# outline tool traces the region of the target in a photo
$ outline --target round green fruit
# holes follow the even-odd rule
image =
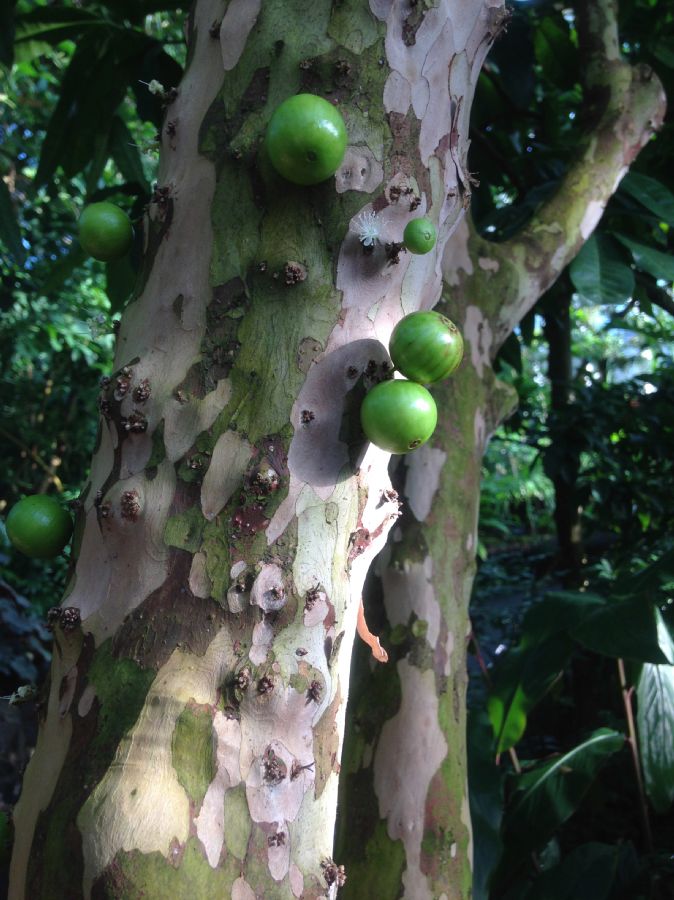
[[[436,230],[434,224],[426,217],[412,219],[407,225],[403,234],[403,243],[409,252],[419,255],[427,254],[435,245],[436,241]]]
[[[332,176],[342,163],[347,144],[347,134],[343,119],[339,111],[325,99],[311,94],[299,94],[286,99],[273,113],[266,132],[266,148],[273,166],[286,179],[299,185],[314,185]]]
[[[24,497],[10,511],[6,520],[6,530],[11,543],[20,551],[30,557],[49,558],[57,556],[67,544],[72,533],[73,525],[70,515],[54,498],[43,494]]]
[[[96,259],[103,261],[110,261],[122,257],[128,250],[131,244],[133,236],[133,231],[130,219],[123,210],[109,202],[105,201],[91,204],[84,209],[78,222],[79,238],[80,243],[85,252]]]
[[[463,339],[456,325],[443,315],[434,311],[421,311],[408,314],[397,324],[392,333],[389,346],[390,355],[395,367],[406,377],[416,382],[431,384],[446,377],[456,370],[463,357]]]
[[[361,406],[361,424],[368,439],[380,448],[392,453],[399,454],[406,453],[425,443],[433,434],[437,421],[437,409],[434,400],[426,388],[414,382],[405,380],[390,380],[381,383],[372,388],[366,396]]]

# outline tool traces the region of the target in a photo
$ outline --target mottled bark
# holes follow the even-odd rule
[[[474,232],[469,216],[458,225],[444,250],[443,270],[446,287],[440,308],[462,328],[467,356],[455,377],[433,388],[442,423],[431,442],[405,459],[404,490],[408,513],[395,528],[381,562],[383,605],[391,632],[391,656],[396,668],[396,685],[374,685],[369,695],[355,688],[341,797],[344,818],[337,838],[348,867],[367,873],[370,895],[415,900],[468,900],[470,893],[470,832],[465,780],[465,699],[468,604],[475,566],[480,465],[489,436],[514,404],[513,394],[493,376],[492,364],[499,347],[576,254],[595,227],[607,203],[633,160],[663,120],[665,100],[660,82],[649,69],[629,66],[619,57],[615,1],[594,0],[582,6],[579,23],[586,54],[589,131],[577,158],[555,192],[514,239],[498,244],[486,242]],[[358,890],[347,885],[347,896],[359,898]],[[355,807],[355,822],[348,817]]]
[[[387,475],[388,455],[365,442],[358,426],[359,399],[386,368],[389,332],[406,311],[434,306],[441,292],[443,250],[462,220],[470,190],[466,161],[469,111],[477,74],[502,17],[501,0],[445,0],[437,5],[376,1],[199,0],[187,21],[190,65],[167,114],[158,185],[147,213],[143,278],[122,319],[112,380],[102,387],[100,435],[75,534],[76,565],[63,603],[79,611],[82,625],[66,633],[60,628],[39,739],[15,816],[17,835],[11,870],[11,898],[230,897],[236,900],[333,897],[344,877],[331,857],[349,666],[364,577],[400,512]],[[333,98],[345,116],[350,146],[335,179],[313,188],[295,188],[271,172],[260,138],[273,109],[298,89]],[[427,256],[389,259],[384,244],[399,241],[409,218],[427,213],[438,226],[438,248]],[[361,212],[375,212],[381,235],[373,253],[365,254],[355,222]],[[429,747],[439,765],[450,730],[433,700]],[[436,670],[407,667],[402,693],[410,705]],[[442,672],[448,673],[455,621],[442,627]],[[410,809],[423,802],[424,774],[415,785]],[[463,798],[461,854],[467,846],[467,809]],[[391,783],[385,754],[378,768],[384,784]],[[464,562],[450,562],[456,579]],[[474,497],[478,468],[469,479]],[[462,697],[455,699],[460,728]]]

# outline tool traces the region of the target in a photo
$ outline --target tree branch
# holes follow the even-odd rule
[[[579,4],[577,21],[583,64],[587,114],[595,123],[578,158],[562,180],[556,192],[543,204],[525,227],[512,239],[489,247],[489,255],[498,267],[490,285],[496,295],[504,287],[505,300],[495,312],[495,352],[515,326],[543,293],[550,287],[594,230],[608,201],[640,151],[662,124],[666,106],[666,98],[660,81],[650,68],[643,65],[631,66],[620,58],[617,25],[617,0],[589,0],[586,4]],[[518,271],[513,290],[513,269]],[[484,253],[487,247],[481,242],[480,250]]]

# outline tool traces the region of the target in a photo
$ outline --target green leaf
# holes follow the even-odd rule
[[[635,264],[641,269],[656,278],[671,282],[674,281],[674,256],[655,249],[651,247],[632,240],[619,233],[614,236],[626,247],[630,250]]]
[[[657,813],[665,814],[674,802],[674,667],[670,665],[654,665],[647,663],[643,667],[637,687],[637,723],[645,785],[650,800]]]
[[[109,142],[111,154],[116,164],[126,181],[130,183],[138,183],[145,191],[149,189],[145,176],[140,155],[131,135],[125,124],[118,115],[113,118]]]
[[[122,311],[126,304],[133,290],[136,279],[136,272],[133,267],[128,252],[123,258],[106,263],[106,291],[110,300],[112,314]]]
[[[569,591],[549,592],[542,601],[532,606],[526,613],[522,623],[522,645],[538,644],[543,640],[559,632],[568,632],[579,625],[594,611],[605,608],[609,601],[604,597],[591,592]]]
[[[495,762],[495,752],[492,730],[484,710],[469,710],[467,731],[468,745],[468,762],[470,809],[474,843],[474,849],[472,894],[473,900],[489,900],[489,882],[492,874],[499,862],[502,852],[500,830],[503,811],[503,780],[500,769]]]
[[[575,848],[561,863],[538,878],[526,896],[526,900],[607,900],[615,881],[620,857],[620,848],[602,843],[588,843]]]
[[[14,9],[16,4],[16,0],[6,0],[0,6],[0,64],[11,67],[13,60],[13,56],[15,29]]]
[[[638,201],[662,221],[674,226],[674,194],[661,182],[651,177],[635,172],[629,172],[621,182],[619,190],[623,191]]]
[[[56,262],[52,264],[47,277],[41,286],[41,294],[48,295],[58,290],[77,267],[83,264],[87,257],[77,241],[70,249],[67,254],[59,258]]]
[[[129,81],[133,82],[143,51],[152,40],[136,31],[106,33],[104,38],[90,31],[79,43],[63,79],[60,97],[50,120],[43,145],[35,181],[37,186],[48,182],[58,167],[62,166],[66,176],[71,177],[84,169],[93,157],[101,134],[107,135],[114,112],[124,97]]]
[[[620,304],[629,300],[634,290],[635,281],[632,269],[622,259],[618,250],[610,239],[602,235],[592,235],[588,240],[570,265],[569,272],[573,284],[577,292],[588,302],[598,304]]]
[[[669,68],[674,68],[674,38],[664,36],[656,40],[650,48],[652,53],[661,63]]]
[[[496,752],[500,753],[511,748],[519,741],[525,731],[528,714],[550,689],[566,664],[574,647],[566,635],[555,634],[546,640],[529,647],[520,646],[507,652],[501,659],[493,674],[493,690],[488,702],[488,712],[496,740]]]
[[[664,553],[655,561],[636,573],[625,576],[616,581],[612,591],[618,596],[631,597],[638,595],[651,595],[655,592],[661,590],[665,584],[674,580],[674,548]]]
[[[0,242],[4,243],[17,262],[23,263],[25,257],[25,251],[22,244],[20,230],[10,192],[4,180],[0,177]]]
[[[570,39],[568,28],[562,28],[552,17],[546,17],[539,23],[534,32],[534,47],[536,60],[541,67],[545,77],[558,87],[569,88],[573,86],[576,76],[576,51]]]
[[[570,630],[571,636],[584,646],[598,653],[615,658],[621,657],[642,662],[667,663],[668,660],[660,645],[661,616],[656,606],[647,598],[636,597],[625,600],[613,599],[603,608],[598,609],[585,618],[580,624]]]
[[[609,758],[624,746],[624,735],[609,729],[598,729],[590,738],[566,753],[547,763],[519,776],[510,808],[506,812],[504,823],[505,849],[504,858],[506,865],[501,867],[500,874],[504,875],[504,869],[516,868],[528,855],[546,844],[560,826],[576,811],[597,775]]]
[[[40,6],[40,7],[17,17],[15,43],[19,45],[25,42],[40,42],[49,45],[57,44],[64,40],[77,39],[84,29],[94,27],[102,31],[110,29],[111,23],[100,17],[80,9],[69,8],[61,6],[55,7]]]

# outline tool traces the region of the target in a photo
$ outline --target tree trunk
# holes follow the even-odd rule
[[[15,813],[16,838],[11,870],[11,898],[232,897],[237,900],[334,897],[345,876],[331,856],[350,659],[364,577],[400,512],[387,475],[388,455],[365,442],[358,426],[359,399],[386,370],[388,335],[404,313],[436,304],[442,288],[442,252],[463,217],[470,190],[466,164],[468,117],[477,74],[503,16],[502,0],[444,0],[438,6],[372,1],[232,0],[199,0],[188,19],[189,65],[176,97],[168,97],[159,178],[144,225],[145,263],[140,286],[122,318],[113,377],[102,386],[100,436],[79,512],[74,549],[76,563],[62,608],[54,612],[55,654],[36,748]],[[344,112],[351,145],[335,179],[313,188],[296,188],[272,173],[260,141],[273,108],[297,90],[331,97]],[[389,250],[411,217],[425,214],[438,224],[438,247],[422,258]],[[380,241],[369,255],[359,240],[357,218],[374,211]],[[454,628],[466,629],[459,616],[437,627],[445,656],[438,666],[447,678]],[[408,667],[400,682],[408,703],[434,672]],[[479,459],[475,449],[467,483],[473,507],[462,512],[474,533]],[[437,763],[447,754],[442,721],[427,733]],[[463,554],[434,570],[465,585]],[[463,727],[461,688],[442,699],[452,704],[451,730]],[[468,811],[463,799],[460,853],[466,859]],[[478,415],[457,399],[457,413],[478,428]],[[450,788],[458,798],[464,778],[460,759]],[[427,766],[415,787],[415,804],[427,779]]]
[[[550,300],[550,308],[546,308],[544,332],[548,345],[548,376],[550,383],[550,399],[549,428],[559,436],[548,459],[547,471],[553,483],[555,496],[554,516],[558,543],[557,567],[561,572],[564,585],[569,588],[578,588],[582,580],[581,573],[583,556],[580,509],[576,486],[580,464],[580,452],[577,441],[573,441],[573,429],[566,433],[557,425],[572,401],[572,356],[571,287],[567,279],[553,294]]]
[[[515,238],[496,245],[478,238],[468,217],[454,231],[444,252],[443,269],[447,289],[441,309],[462,328],[466,344],[465,360],[455,377],[433,389],[442,420],[431,442],[405,459],[405,499],[409,512],[394,529],[381,563],[383,594],[382,628],[388,620],[395,680],[377,673],[371,687],[362,685],[363,669],[356,666],[340,800],[341,819],[338,831],[338,853],[350,872],[366,878],[369,893],[347,883],[345,897],[373,896],[411,900],[469,900],[471,894],[471,843],[466,779],[465,732],[466,639],[469,630],[468,605],[475,563],[480,466],[487,439],[514,403],[512,393],[493,376],[492,363],[502,343],[578,252],[597,224],[605,206],[633,160],[663,120],[666,101],[659,81],[647,67],[631,67],[619,58],[616,1],[594,0],[578,5],[578,26],[583,48],[588,118],[592,125],[577,159],[554,194]]]

